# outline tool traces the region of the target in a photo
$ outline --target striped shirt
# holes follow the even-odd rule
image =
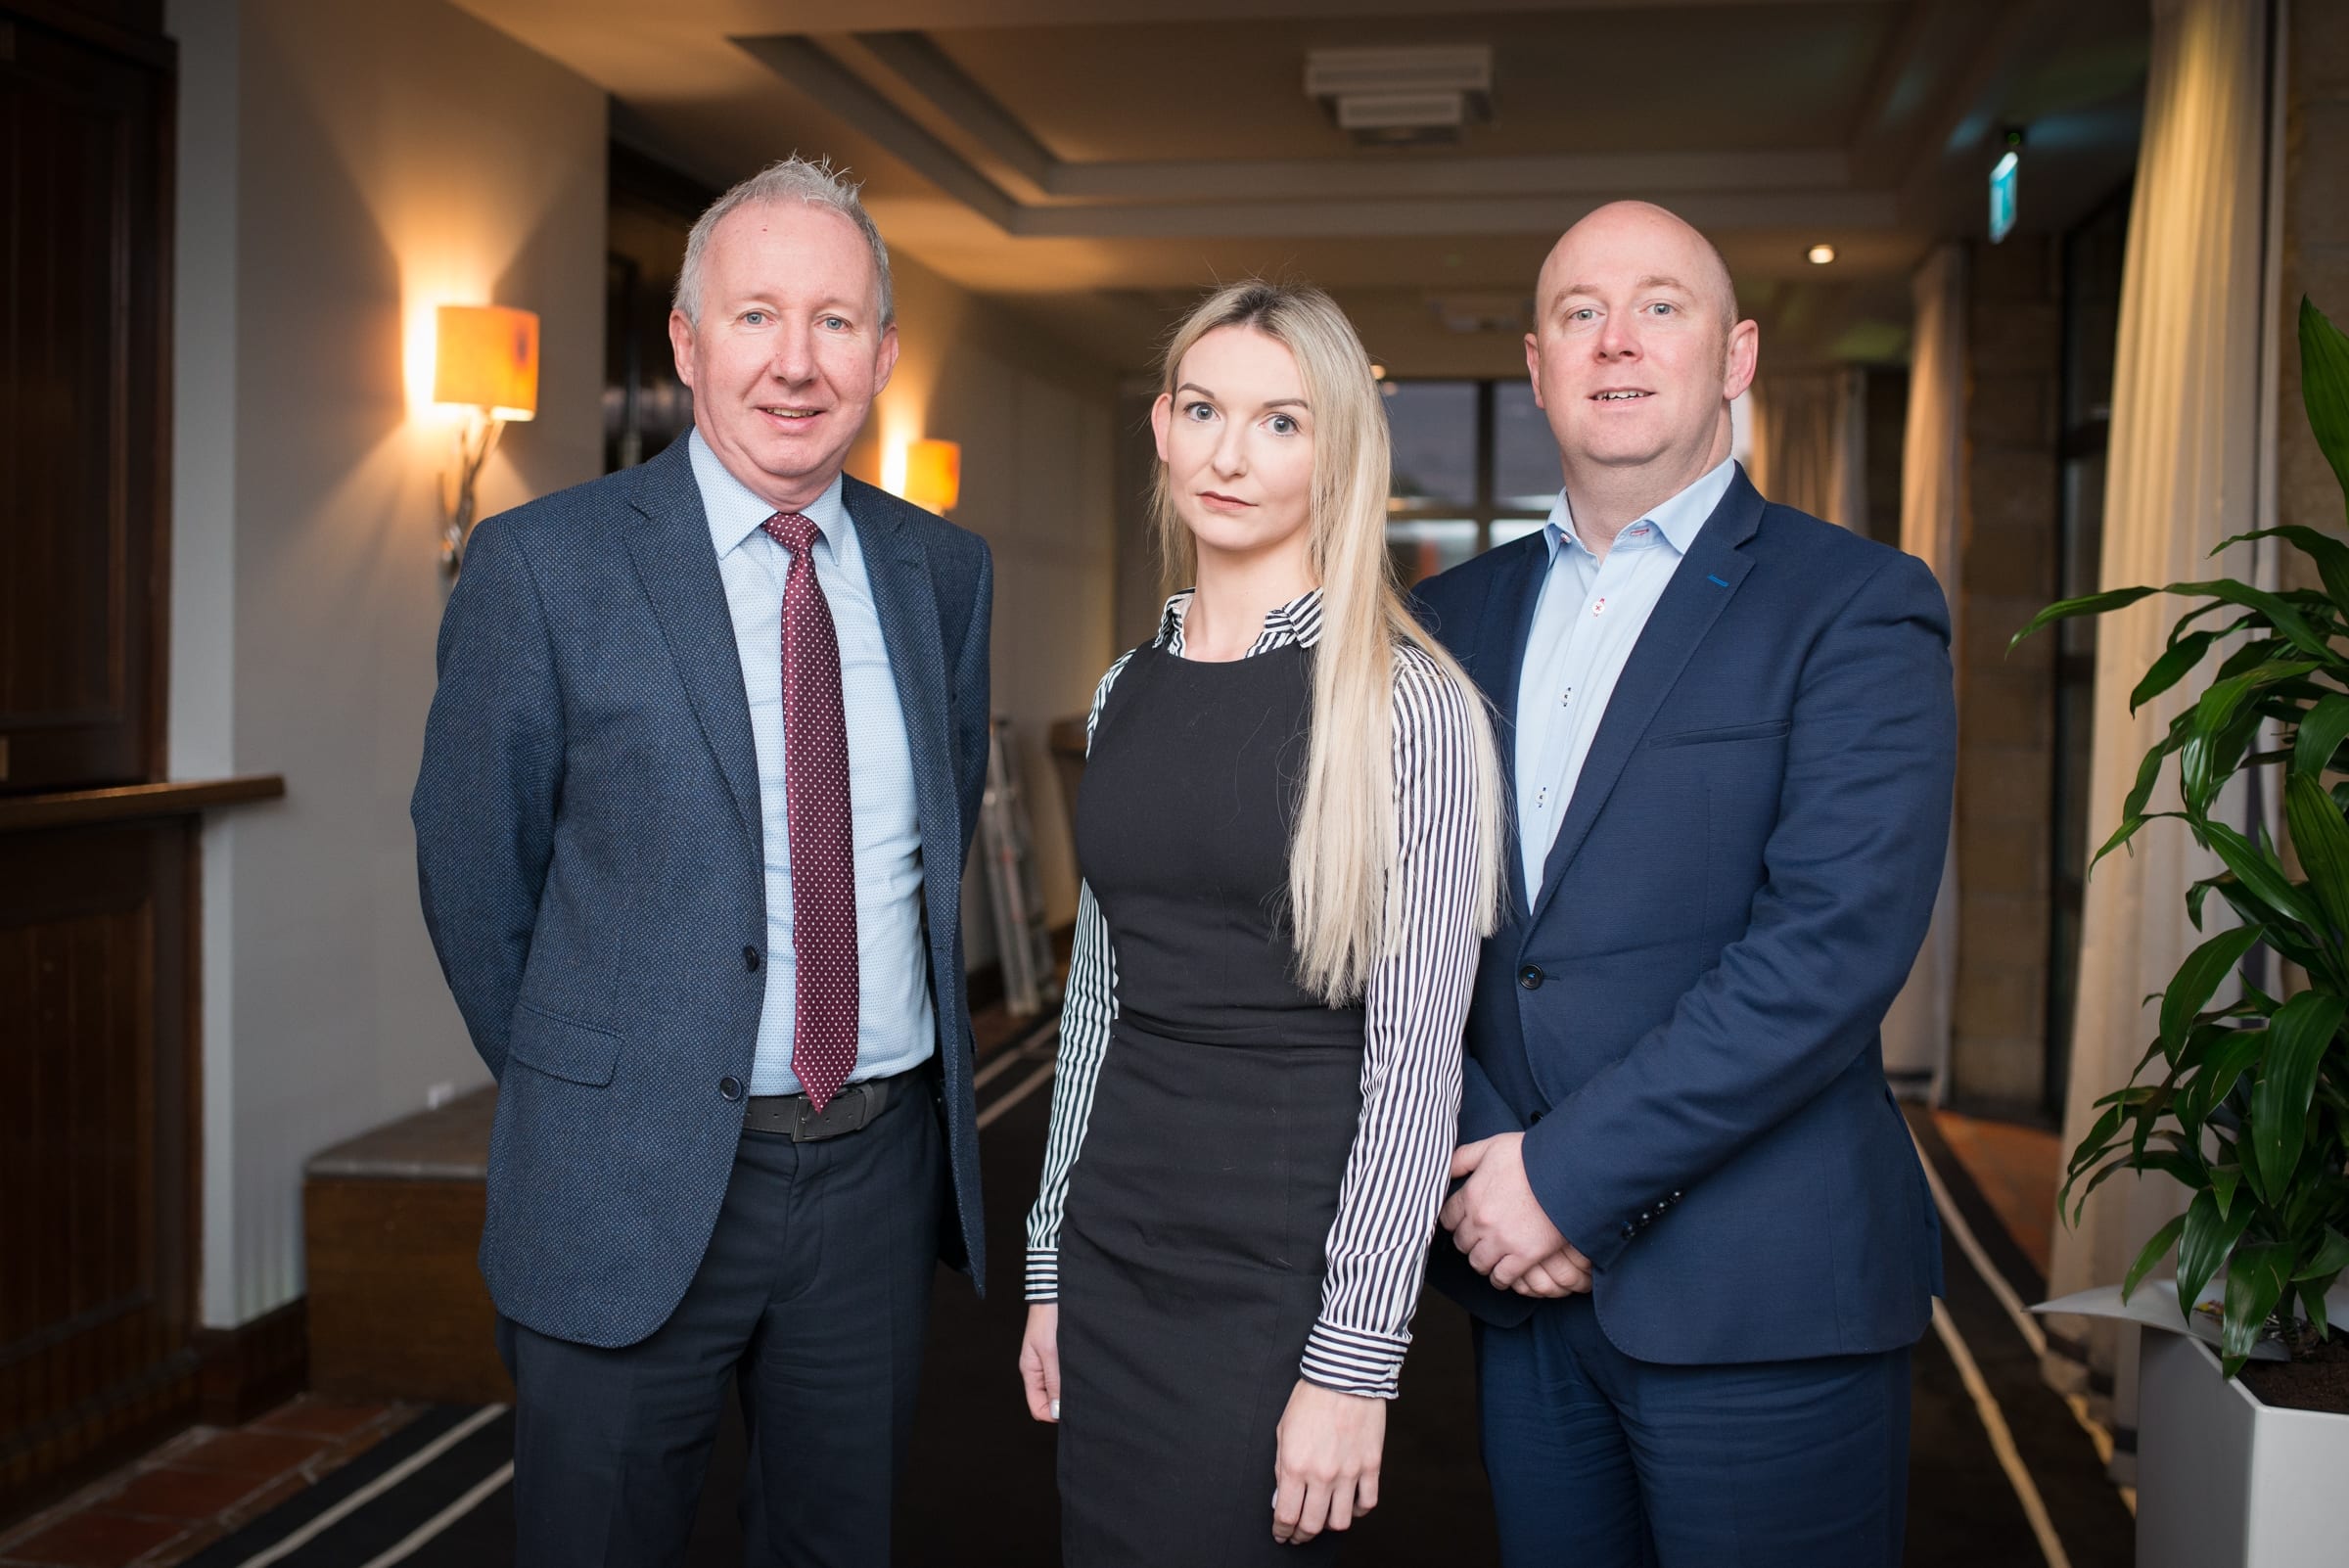
[[[1366,988],[1361,1112],[1325,1247],[1326,1270],[1320,1310],[1301,1361],[1306,1379],[1344,1392],[1390,1399],[1395,1394],[1455,1137],[1462,1078],[1462,1040],[1479,948],[1473,751],[1482,715],[1419,649],[1404,644],[1395,653],[1393,730],[1403,923],[1401,939],[1375,966]],[[1057,1249],[1065,1202],[1118,1007],[1113,937],[1088,885],[1081,893],[1044,1170],[1028,1227],[1027,1297],[1035,1302],[1058,1300]],[[1270,612],[1246,657],[1319,640],[1321,603],[1318,588]],[[1169,600],[1154,646],[1179,657],[1191,590]],[[1097,687],[1087,726],[1087,749],[1097,719],[1130,653],[1114,663]]]

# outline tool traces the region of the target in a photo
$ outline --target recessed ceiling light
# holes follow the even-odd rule
[[[1814,246],[1807,253],[1808,258],[1812,263],[1821,265],[1833,262],[1837,256],[1833,246],[1821,243]]]

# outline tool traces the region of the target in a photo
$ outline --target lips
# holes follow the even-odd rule
[[[1197,493],[1199,499],[1211,505],[1232,508],[1252,507],[1254,503],[1219,492],[1203,491]]]
[[[1629,388],[1603,389],[1591,395],[1591,400],[1613,403],[1625,403],[1642,400],[1652,395],[1648,390]]]
[[[768,417],[791,422],[803,422],[819,417],[825,410],[772,405],[759,405],[759,411]]]

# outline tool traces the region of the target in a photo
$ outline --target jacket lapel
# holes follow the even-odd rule
[[[844,501],[857,529],[867,575],[904,720],[915,780],[925,860],[955,859],[959,819],[947,761],[950,752],[945,697],[947,676],[941,643],[930,561],[916,533],[903,529],[888,494],[851,479],[844,487]]]
[[[1494,575],[1479,623],[1478,659],[1470,671],[1497,711],[1496,740],[1503,800],[1515,838],[1514,820],[1517,707],[1524,660],[1540,592],[1551,558],[1544,534],[1537,533],[1511,546],[1518,554]],[[1513,842],[1506,856],[1512,914],[1520,924],[1528,913],[1521,848]]]
[[[1764,501],[1740,469],[1672,576],[1634,648],[1613,690],[1543,870],[1542,892],[1532,910],[1532,920],[1540,920],[1555,897],[1567,869],[1667,695],[1753,565],[1740,549],[1758,528]]]
[[[728,787],[754,853],[762,853],[757,761],[736,635],[684,437],[643,466],[633,504],[651,526],[627,530],[626,544],[695,715]]]

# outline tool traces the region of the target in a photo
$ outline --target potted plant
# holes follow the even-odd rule
[[[2189,1317],[2219,1280],[2220,1354],[2192,1335],[2147,1334],[2140,1360],[2140,1563],[2341,1563],[2349,1546],[2349,1403],[2339,1402],[2349,1345],[2331,1326],[2326,1294],[2349,1266],[2349,543],[2312,529],[2287,526],[2236,536],[2280,539],[2308,557],[2323,587],[2270,592],[2232,578],[2112,590],[2049,606],[2014,640],[2061,619],[2106,613],[2160,592],[2194,600],[2132,693],[2132,711],[2215,662],[2193,702],[2145,755],[2115,829],[2091,866],[2156,820],[2178,820],[2224,868],[2188,891],[2185,914],[2207,937],[2185,958],[2160,1000],[2157,1029],[2129,1083],[2096,1102],[2103,1110],[2071,1156],[2059,1204],[2076,1224],[2088,1194],[2119,1172],[2163,1172],[2187,1189],[2187,1210],[2148,1240],[2122,1281],[2124,1297],[2173,1253],[2180,1313]],[[2304,299],[2298,322],[2306,408],[2319,444],[2349,493],[2349,341]],[[2222,818],[2218,804],[2229,781],[2257,770],[2281,802],[2285,845]],[[2266,989],[2242,975],[2238,1000],[2213,1001],[2261,946],[2298,973]],[[2280,1343],[2289,1356],[2253,1373],[2259,1399],[2236,1378],[2263,1338]],[[2175,777],[2176,809],[2152,809],[2163,777]]]

